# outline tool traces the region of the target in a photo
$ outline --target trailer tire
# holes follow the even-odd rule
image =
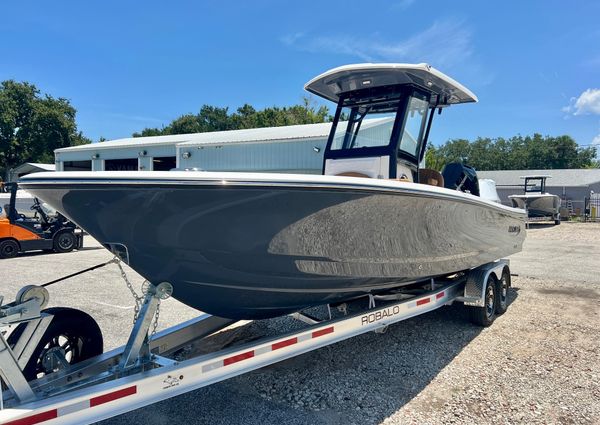
[[[76,247],[77,241],[74,233],[67,230],[64,230],[57,233],[54,237],[53,243],[54,251],[58,253],[63,253],[70,252]]]
[[[70,365],[75,364],[101,354],[103,350],[103,340],[101,331],[95,320],[86,313],[79,310],[68,308],[50,308],[42,311],[54,316],[48,327],[40,339],[39,343],[33,351],[23,370],[23,374],[28,381],[34,380],[57,370],[57,368],[50,370],[49,363],[43,359],[51,350],[59,350]],[[7,341],[10,346],[14,347],[28,323],[21,323],[9,336]]]
[[[511,278],[509,269],[506,266],[503,270],[502,275],[500,281],[497,281],[497,287],[496,291],[497,295],[496,304],[496,315],[502,315],[507,311],[508,307],[508,292],[511,285]]]
[[[18,242],[12,239],[6,239],[0,242],[0,258],[14,258],[19,253],[20,249]]]
[[[484,307],[470,307],[470,314],[472,322],[480,326],[486,327],[492,324],[496,316],[497,296],[497,283],[493,273],[492,272],[486,280],[484,292]]]

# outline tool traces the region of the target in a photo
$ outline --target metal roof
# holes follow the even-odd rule
[[[182,147],[193,146],[220,145],[226,143],[256,143],[274,141],[288,141],[319,138],[319,139],[328,138],[332,123],[323,123],[321,124],[298,125],[292,126],[275,127],[241,130],[223,132],[201,133],[197,139],[188,142],[177,144]],[[360,129],[364,130],[393,120],[393,117],[378,118],[364,119]],[[340,121],[336,129],[345,129],[345,125],[348,121]]]
[[[198,134],[192,139],[179,145],[183,146],[208,145],[230,143],[259,142],[266,142],[276,140],[280,140],[278,141],[314,138],[328,138],[332,123],[325,123],[274,127],[246,129],[218,132],[202,133]]]
[[[331,127],[331,123],[312,124],[259,128],[176,135],[154,136],[147,137],[127,138],[57,149],[54,153],[119,148],[154,145],[175,145],[182,144],[186,145],[246,142],[254,142],[274,140],[284,140],[327,137]]]
[[[167,145],[190,146],[235,143],[281,141],[289,141],[314,138],[328,138],[332,123],[324,123],[258,128],[212,132],[175,135],[127,138],[57,149],[55,153],[65,152],[92,151],[107,149]],[[384,122],[390,118],[379,118],[375,119],[365,119],[362,128],[367,128]]]
[[[45,171],[55,171],[55,164],[33,163],[28,162],[20,165],[11,170],[14,173],[22,172],[27,171],[38,171],[36,170]]]
[[[341,66],[330,70],[314,78],[304,86],[307,91],[337,103],[340,97],[344,93],[360,89],[397,85],[413,84],[421,87],[425,90],[438,96],[439,106],[469,102],[477,102],[478,100],[474,93],[453,79],[426,63],[415,64],[393,63],[364,63]]]
[[[586,187],[592,184],[600,183],[600,169],[552,169],[550,170],[508,170],[486,171],[477,171],[478,177],[490,179],[494,180],[498,186],[516,186],[523,187],[523,181],[520,176],[541,175],[545,175],[553,177],[546,182],[546,187]]]

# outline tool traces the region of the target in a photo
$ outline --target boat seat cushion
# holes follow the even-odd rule
[[[371,177],[365,174],[358,172],[343,172],[335,175],[338,176],[359,177],[364,178],[371,178]],[[388,179],[391,180],[403,182],[410,182],[409,178],[405,176],[402,176],[404,177]]]
[[[372,178],[368,175],[363,173],[357,172],[347,171],[349,172],[344,172],[336,174],[336,176],[344,176],[353,177]]]
[[[444,178],[441,173],[435,170],[431,169],[419,169],[419,182],[421,183],[439,187],[444,187]]]

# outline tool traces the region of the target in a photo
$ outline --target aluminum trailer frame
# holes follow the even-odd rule
[[[480,308],[486,308],[484,300],[487,282],[492,275],[497,283],[510,274],[508,260],[498,260],[465,273],[452,276],[437,282],[433,280],[424,283],[420,292],[402,290],[382,296],[369,296],[369,305],[355,313],[340,317],[327,319],[319,320],[302,313],[291,315],[309,325],[301,330],[271,337],[201,355],[182,361],[167,357],[191,342],[200,340],[232,324],[232,320],[204,314],[197,318],[168,329],[148,338],[150,323],[165,289],[159,285],[148,291],[127,345],[29,382],[19,373],[28,344],[35,344],[36,328],[44,325],[48,319],[40,310],[44,303],[34,304],[39,298],[18,301],[1,308],[0,325],[5,324],[20,315],[20,321],[28,321],[28,341],[11,349],[0,334],[0,372],[8,388],[2,395],[3,403],[0,407],[0,423],[8,425],[42,424],[79,424],[96,422],[230,378],[371,331],[382,332],[390,325],[456,302]]]

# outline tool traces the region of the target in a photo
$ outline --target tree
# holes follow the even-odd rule
[[[70,104],[68,100],[63,98],[55,98],[49,95],[40,96],[40,91],[32,84],[25,82],[16,82],[12,80],[0,82],[0,173],[5,174],[12,168],[24,162],[54,162],[54,149],[92,142],[77,131],[75,120],[76,111]]]
[[[137,132],[133,133],[132,137],[142,137],[159,136],[165,134],[164,131],[164,127],[163,129],[153,128],[146,128],[141,131],[142,132]]]
[[[305,96],[301,104],[288,107],[268,107],[262,110],[256,110],[253,106],[246,104],[240,107],[234,113],[229,113],[229,109],[207,105],[203,105],[197,114],[186,114],[179,117],[162,129],[154,128],[147,128],[139,132],[134,133],[132,137],[139,137],[160,135],[183,134],[242,129],[320,123],[333,120],[327,107],[317,105],[309,98]]]
[[[428,150],[426,160],[429,167],[440,169],[444,164],[452,162],[459,162],[467,164],[479,170],[543,169],[578,168],[590,168],[598,167],[595,147],[580,148],[576,142],[569,136],[565,135],[554,137],[541,135],[536,133],[531,136],[515,136],[509,139],[499,138],[495,139],[485,138],[478,138],[473,141],[462,139],[450,140],[439,147]]]
[[[186,114],[176,119],[166,128],[167,134],[183,134],[196,133],[201,132],[202,127],[199,121],[195,115],[190,114]]]
[[[434,170],[441,171],[444,165],[445,165],[445,161],[438,148],[433,145],[429,145],[425,153],[425,161],[426,167]]]

